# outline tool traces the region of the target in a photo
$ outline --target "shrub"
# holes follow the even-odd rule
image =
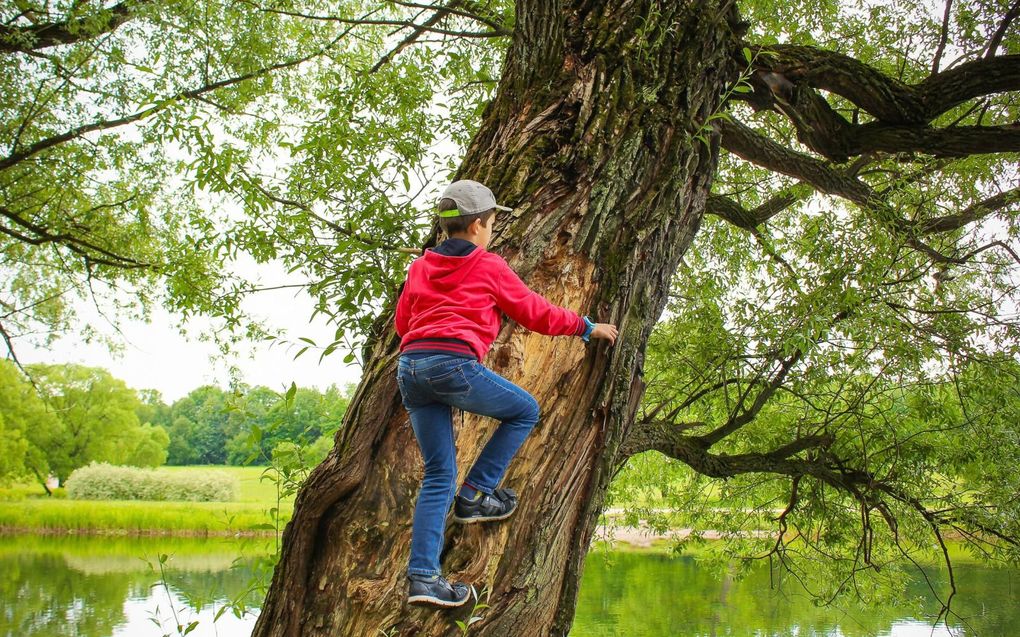
[[[237,499],[238,483],[235,477],[214,471],[200,471],[174,472],[132,467],[117,466],[95,462],[75,470],[66,482],[68,498],[84,500],[143,500],[166,501],[232,501]]]

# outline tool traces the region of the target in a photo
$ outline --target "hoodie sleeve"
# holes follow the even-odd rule
[[[531,290],[527,286],[502,258],[499,258],[500,269],[496,284],[496,304],[505,314],[528,330],[551,336],[568,335],[578,336],[584,333],[586,326],[581,316],[570,310],[554,305],[539,294]]]

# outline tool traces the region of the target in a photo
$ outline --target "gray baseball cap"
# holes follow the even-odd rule
[[[450,199],[456,203],[456,209],[437,212],[440,217],[452,217],[477,214],[493,209],[510,212],[512,208],[498,205],[491,190],[479,182],[471,180],[460,180],[450,184],[443,192],[439,199],[440,203],[444,199]]]

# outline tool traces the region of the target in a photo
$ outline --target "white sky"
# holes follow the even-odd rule
[[[335,383],[339,387],[360,381],[361,369],[356,364],[346,365],[342,361],[347,352],[338,350],[319,363],[319,354],[310,350],[295,361],[296,346],[289,350],[279,344],[247,342],[236,356],[224,359],[214,344],[198,340],[201,325],[209,325],[208,321],[191,323],[188,337],[183,336],[175,318],[159,307],[153,309],[151,322],[120,320],[116,322],[123,334],[114,338],[123,345],[121,353],[113,353],[102,343],[84,343],[73,334],[63,337],[48,348],[34,347],[24,340],[14,342],[21,363],[76,363],[106,369],[135,389],[157,389],[168,404],[204,384],[214,384],[226,389],[231,379],[231,366],[235,366],[237,379],[250,385],[263,385],[275,390],[283,390],[294,382],[300,387],[313,387],[323,390]],[[243,304],[256,317],[267,320],[268,327],[284,328],[290,341],[302,336],[311,338],[318,343],[331,343],[334,330],[320,316],[313,322],[308,321],[314,307],[310,297],[302,291],[287,289],[257,293]],[[76,307],[80,319],[106,335],[114,332],[89,302],[79,302]],[[282,265],[255,268],[251,273],[267,285],[278,284],[287,280]]]

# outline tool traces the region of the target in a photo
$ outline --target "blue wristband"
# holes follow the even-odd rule
[[[583,316],[582,318],[586,326],[586,330],[581,337],[585,342],[589,342],[591,333],[594,331],[595,324],[589,317]]]

